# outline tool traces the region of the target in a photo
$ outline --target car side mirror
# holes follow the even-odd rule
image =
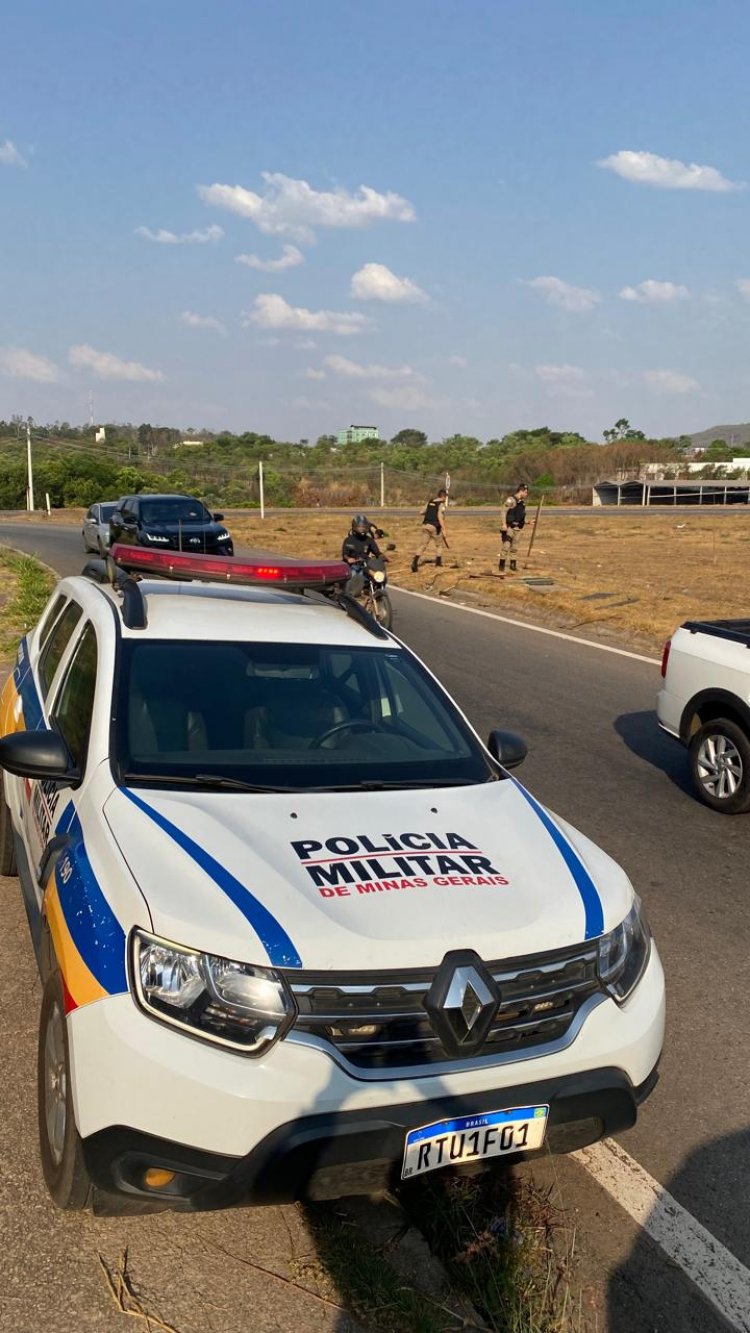
[[[213,513],[213,520],[217,522],[221,522],[224,518],[224,514],[219,512]]]
[[[520,765],[527,756],[528,750],[526,742],[516,734],[502,730],[492,730],[488,738],[487,747],[493,757],[506,769],[511,769]]]
[[[80,771],[73,765],[65,743],[57,732],[47,729],[12,733],[0,739],[0,767],[15,775],[32,779],[47,779],[63,781],[71,785],[81,781]]]

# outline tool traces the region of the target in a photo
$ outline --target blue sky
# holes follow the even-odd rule
[[[371,0],[127,0],[29,0],[4,14],[0,133],[0,415],[85,421],[92,391],[97,419],[268,431],[280,438],[311,437],[356,422],[377,424],[384,435],[415,424],[435,438],[460,430],[487,438],[541,423],[598,437],[620,415],[650,434],[677,433],[750,417],[750,196],[748,51],[750,10],[745,0]]]

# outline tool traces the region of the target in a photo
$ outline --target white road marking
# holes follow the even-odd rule
[[[671,1261],[677,1265],[737,1333],[750,1333],[750,1271],[689,1213],[614,1140],[605,1140],[571,1154],[651,1238]]]
[[[464,605],[447,599],[418,592],[391,583],[391,589],[400,593],[432,602],[437,602],[442,606],[499,621],[517,627],[584,646],[657,666],[661,665],[660,659],[650,657],[630,651],[602,644],[573,635],[521,621],[489,611]]]

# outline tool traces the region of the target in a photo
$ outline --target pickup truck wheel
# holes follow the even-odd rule
[[[0,875],[7,876],[15,876],[17,872],[16,856],[13,830],[11,817],[2,786],[0,786]]]
[[[701,800],[714,809],[731,815],[750,810],[750,740],[744,730],[733,721],[719,718],[706,723],[696,732],[690,743],[690,762],[693,781]]]
[[[59,971],[55,970],[47,981],[43,994],[40,1019],[38,1054],[38,1113],[41,1163],[46,1184],[54,1202],[64,1210],[81,1210],[86,1206],[92,1188],[83,1157],[81,1140],[75,1124],[71,1083],[70,1059],[62,982]]]

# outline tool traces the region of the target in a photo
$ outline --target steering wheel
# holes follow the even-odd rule
[[[382,724],[365,718],[356,718],[347,720],[334,725],[312,741],[309,748],[314,749],[320,748],[326,740],[337,734],[350,730],[374,732],[384,730]]]

